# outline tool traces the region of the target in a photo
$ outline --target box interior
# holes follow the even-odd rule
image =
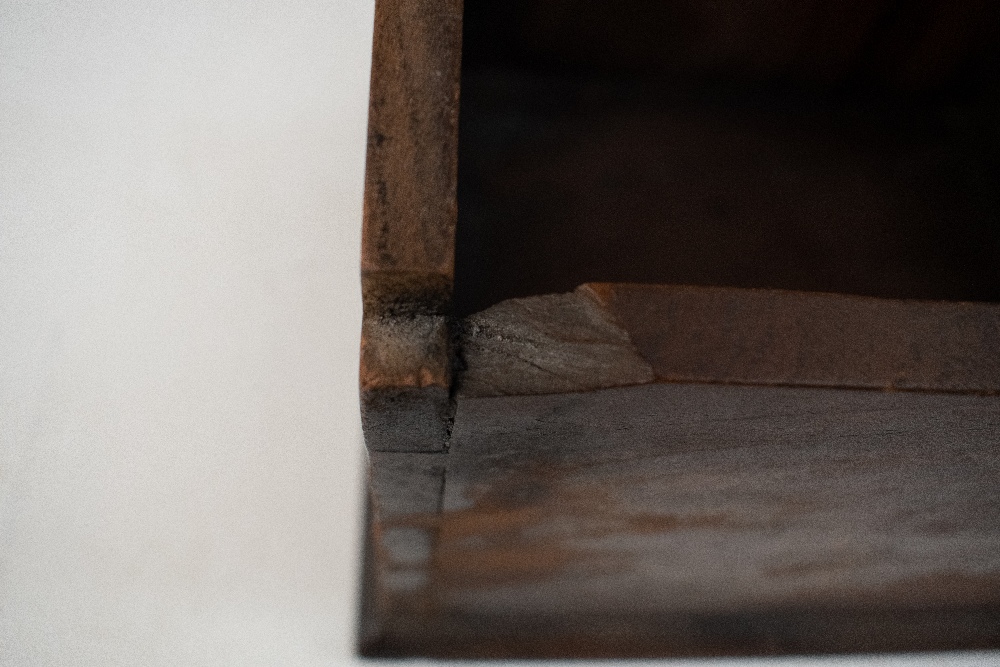
[[[996,2],[784,2],[760,0],[632,0],[618,4],[571,0],[465,0],[461,96],[455,308],[463,316],[507,298],[566,291],[588,281],[764,287],[903,298],[1000,301],[1000,194],[996,188],[1000,145],[994,126],[1000,110],[1000,25]]]

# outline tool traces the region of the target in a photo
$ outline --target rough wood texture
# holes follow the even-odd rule
[[[1000,400],[996,350],[1000,348],[1000,307],[982,304],[914,302],[760,290],[591,284],[569,294],[508,301],[465,320],[460,341],[466,366],[459,376],[453,430],[443,436],[440,454],[373,453],[372,581],[362,639],[366,654],[471,657],[597,657],[919,650],[1000,646]],[[384,406],[380,413],[398,419],[430,410]]]
[[[426,275],[450,277],[453,269],[454,235],[456,213],[457,135],[462,13],[462,0],[378,0],[376,7],[369,118],[362,262],[364,273],[387,272],[412,276],[419,281]]]
[[[467,367],[458,379],[460,396],[526,395],[589,390],[652,382],[693,382],[905,390],[993,394],[1000,390],[1000,306],[989,304],[892,300],[818,293],[677,286],[586,284],[573,293],[508,300],[464,320],[460,347]]]
[[[464,320],[461,349],[466,367],[458,392],[464,396],[514,395],[583,391],[607,387],[650,382],[655,378],[649,364],[638,355],[626,332],[617,325],[608,311],[582,292],[560,295],[550,295],[505,301]]]
[[[362,367],[361,386],[363,391],[381,388],[419,388],[433,386],[447,388],[449,384],[448,351],[448,333],[445,317],[412,313],[411,315],[370,315],[364,319],[362,333],[361,360]]]
[[[373,450],[410,451],[440,451],[444,446],[450,421],[450,361],[447,320],[452,284],[456,203],[457,134],[462,0],[378,0],[376,7],[370,101],[362,256],[362,282],[365,309],[361,359],[362,418],[367,446]]]
[[[383,583],[382,595],[410,603],[388,604],[378,632],[368,635],[367,653],[477,657],[570,657],[835,652],[1000,647],[1000,449],[1000,399],[991,396],[785,388],[655,384],[590,392],[523,397],[459,398],[450,453],[432,462],[447,469],[420,477],[444,482],[442,507],[433,511],[426,490],[377,485],[393,515],[375,539],[394,562],[420,559],[425,585],[419,609],[412,604],[408,581]],[[409,514],[399,495],[415,498]]]
[[[996,393],[1000,388],[1000,306],[988,304],[911,301],[783,291],[670,286],[593,284],[582,287],[609,309],[661,381],[708,382]]]
[[[451,308],[456,209],[457,122],[462,1],[377,0],[362,259],[365,315],[361,361],[362,414],[370,460],[370,520],[361,642],[365,655],[480,657],[602,657],[874,651],[1000,647],[1000,354],[1000,310],[997,306],[896,301],[774,291],[592,284],[566,294],[503,302],[452,328]],[[752,267],[792,272],[792,286],[891,295],[954,295],[910,233],[924,225],[922,180],[905,178],[882,191],[869,187],[881,165],[899,166],[864,134],[845,178],[840,140],[823,129],[812,149],[779,118],[776,132],[690,132],[700,124],[642,108],[652,97],[630,97],[639,114],[619,114],[619,89],[585,81],[561,91],[588,103],[586,114],[571,103],[568,123],[533,122],[520,110],[471,127],[520,204],[506,209],[479,198],[479,229],[464,228],[477,278],[468,290],[506,281],[483,256],[497,258],[507,273],[530,279],[582,255],[553,255],[551,222],[565,223],[575,244],[598,257],[646,257],[654,267],[712,267],[695,249],[721,243],[707,258],[742,279]],[[982,267],[960,274],[978,287],[994,274],[991,237],[978,224],[995,210],[994,199],[972,186],[974,205],[942,200],[947,238],[957,237],[964,219],[975,248],[953,243],[943,253],[962,266],[977,257]],[[839,253],[857,238],[853,262],[817,262],[807,238],[762,237],[747,247],[747,227],[732,210],[789,223],[774,228],[819,231]],[[556,142],[557,170],[535,169],[531,151],[524,162],[495,161],[510,136]],[[908,247],[918,280],[882,259]],[[479,79],[490,100],[502,100],[504,76]],[[916,204],[877,208],[905,190]],[[506,240],[486,256],[475,245],[492,236]],[[645,280],[634,276],[588,273],[583,279]],[[732,138],[747,137],[738,161],[730,159]],[[951,162],[933,160],[932,174],[953,171]],[[558,77],[531,84],[547,95]],[[937,249],[936,225],[920,242]],[[619,253],[617,240],[644,241]],[[539,209],[543,224],[525,235]],[[803,173],[816,188],[794,185]],[[674,45],[654,29],[656,45]],[[982,134],[966,127],[960,139]]]

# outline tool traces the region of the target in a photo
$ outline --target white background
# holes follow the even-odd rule
[[[358,270],[372,0],[0,1],[0,665],[316,665],[352,663],[363,457],[359,431],[356,381],[360,309]],[[754,661],[739,664],[1000,664],[993,653],[892,658]]]

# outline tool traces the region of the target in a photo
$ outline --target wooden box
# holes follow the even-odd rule
[[[583,657],[860,652],[1000,647],[1000,198],[997,188],[1000,46],[996,6],[984,1],[897,3],[630,0],[622,5],[553,0],[377,0],[362,258],[365,311],[360,382],[371,495],[360,650],[372,656]]]

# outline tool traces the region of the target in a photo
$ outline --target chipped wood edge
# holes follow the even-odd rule
[[[508,300],[466,318],[461,324],[460,347],[464,369],[457,379],[457,396],[462,397],[478,397],[576,392],[653,382],[655,378],[652,367],[639,354],[628,334],[604,307],[582,290],[569,293]]]
[[[856,610],[775,609],[743,614],[612,619],[569,616],[557,618],[517,618],[498,636],[495,618],[442,617],[436,596],[429,590],[443,508],[427,509],[425,499],[400,483],[382,483],[381,494],[395,493],[412,511],[374,509],[369,525],[371,548],[367,569],[370,579],[361,653],[367,656],[492,658],[645,657],[733,654],[782,654],[802,650],[843,653],[859,650],[851,633],[858,628],[879,628],[878,640],[863,645],[866,651],[988,647],[996,645],[990,630],[998,617],[995,607],[922,610],[900,619],[898,610]],[[737,376],[749,367],[734,364],[709,367],[709,374],[681,377],[668,365],[671,357],[714,360],[725,337],[704,348],[681,342],[663,354],[636,326],[637,320],[657,329],[656,300],[679,297],[691,307],[707,306],[709,326],[722,311],[732,322],[764,312],[756,308],[743,312],[716,308],[720,299],[763,299],[784,308],[806,306],[806,315],[830,306],[839,319],[853,308],[872,317],[881,336],[898,337],[916,322],[918,335],[907,338],[910,355],[928,368],[957,363],[962,369],[992,368],[993,332],[1000,332],[1000,308],[991,305],[898,301],[812,293],[692,287],[586,284],[571,293],[509,300],[463,320],[458,341],[467,367],[456,375],[452,389],[459,399],[572,393],[626,386],[679,382],[814,387],[826,386],[813,375],[768,375],[764,372],[789,354],[785,346],[764,347],[756,357],[757,375]],[[435,413],[428,403],[408,408],[405,403],[435,389],[443,402],[448,395],[433,373],[422,369],[388,383],[412,392],[375,412],[399,419]],[[427,441],[441,441],[440,449],[414,449],[411,443],[394,443],[386,454],[372,453],[374,468],[398,456],[440,467],[442,491],[448,470],[450,430],[425,434]],[[989,383],[990,375],[959,375],[915,388],[887,387],[896,390],[975,394],[995,392],[1000,382]],[[886,389],[877,383],[896,376],[880,368],[855,363],[856,376],[826,381],[837,389]],[[432,545],[430,560],[410,561],[400,555],[399,532]],[[939,633],[923,644],[913,642],[913,628],[942,626],[966,627],[965,632]],[[783,625],[782,633],[744,636],[733,630],[745,622]],[[419,367],[404,360],[422,358],[402,348],[383,362],[401,371]],[[390,319],[390,326],[434,329],[420,317],[433,318],[428,308],[408,320]],[[806,319],[796,331],[824,331],[824,323]],[[602,636],[599,642],[580,643],[588,626]],[[691,622],[719,628],[719,634],[692,628]],[[627,290],[644,307],[618,299]],[[396,424],[394,432],[415,432],[417,426]],[[941,355],[941,330],[950,343]],[[878,312],[897,315],[880,323]],[[765,320],[763,324],[785,326],[788,322]],[[443,424],[449,417],[442,413],[433,424]]]
[[[363,426],[367,448],[376,451],[441,451],[445,446],[451,409],[451,361],[449,319],[452,290],[456,215],[458,116],[462,27],[462,0],[378,0],[375,8],[361,258],[364,311],[360,372]]]
[[[457,379],[460,396],[531,395],[583,391],[654,382],[670,382],[986,394],[1000,394],[1000,308],[997,304],[900,300],[795,291],[706,287],[589,283],[568,294],[508,300],[467,318],[462,327],[461,345],[467,367]],[[589,310],[591,319],[603,326],[582,327],[576,311]]]

